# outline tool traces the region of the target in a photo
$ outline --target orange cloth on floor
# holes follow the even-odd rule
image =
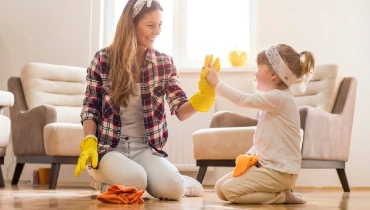
[[[97,199],[102,202],[108,203],[123,204],[143,204],[144,202],[142,196],[146,190],[142,190],[138,191],[135,187],[127,187],[123,185],[111,185],[113,186],[109,187],[107,191],[97,196]]]
[[[235,177],[242,175],[246,170],[257,163],[257,156],[254,154],[250,155],[239,155],[236,159],[235,164],[236,162],[236,165],[233,172],[232,176]]]

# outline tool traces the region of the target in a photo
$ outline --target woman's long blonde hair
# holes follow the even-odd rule
[[[297,78],[300,78],[313,72],[315,65],[315,60],[312,52],[308,51],[304,51],[300,53],[296,52],[291,46],[284,44],[278,44],[277,46],[278,52],[280,56],[284,61],[289,68]],[[257,64],[259,65],[263,64],[268,65],[270,66],[271,70],[273,70],[271,65],[270,64],[264,51],[262,51],[258,53],[257,58]],[[282,82],[278,85],[287,88],[286,84]]]
[[[116,106],[122,106],[127,107],[128,101],[130,95],[136,95],[135,88],[135,75],[140,74],[140,68],[137,63],[136,54],[138,42],[136,34],[136,26],[145,13],[159,9],[159,10],[163,11],[160,5],[155,1],[152,2],[151,7],[147,7],[145,4],[141,11],[133,19],[133,7],[137,0],[129,0],[124,8],[120,18],[118,22],[113,42],[110,46],[108,51],[109,53],[109,78],[111,82],[113,103]]]

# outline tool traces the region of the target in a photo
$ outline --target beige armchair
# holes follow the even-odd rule
[[[295,98],[301,117],[301,127],[304,131],[302,147],[302,168],[334,168],[336,169],[344,191],[348,192],[350,191],[345,172],[345,163],[348,159],[349,148],[352,128],[357,83],[354,78],[344,78],[341,82],[337,92],[335,86],[337,71],[337,66],[333,65],[321,65],[316,67],[315,75],[313,79],[308,83],[306,92],[303,94],[296,93]],[[223,111],[219,110],[213,117],[210,128],[199,130],[193,133],[194,157],[199,168],[197,179],[202,182],[208,166],[212,166],[235,167],[235,158],[240,154],[244,154],[252,146],[255,126],[257,125],[257,120],[231,111]],[[298,81],[292,88],[297,89],[301,81]]]
[[[12,93],[4,91],[0,91],[0,131],[1,129],[0,136],[0,188],[4,188],[5,187],[3,174],[2,173],[1,167],[4,163],[4,158],[6,153],[6,149],[8,145],[9,141],[11,125],[9,118],[3,115],[3,110],[5,107],[9,107],[13,106],[14,101],[14,97]]]
[[[66,66],[37,63],[29,63],[22,68],[20,77],[11,77],[8,81],[8,90],[14,94],[15,98],[15,102],[14,106],[10,108],[10,115],[12,127],[12,140],[14,152],[17,162],[14,174],[12,180],[12,185],[17,185],[21,175],[25,163],[36,163],[51,164],[51,172],[49,186],[50,189],[55,189],[61,164],[76,164],[80,153],[79,146],[83,138],[83,133],[82,126],[80,122],[80,114],[86,86],[85,80],[86,70],[82,68]]]

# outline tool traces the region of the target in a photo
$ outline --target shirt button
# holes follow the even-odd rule
[[[125,137],[125,140],[129,140],[129,137]]]

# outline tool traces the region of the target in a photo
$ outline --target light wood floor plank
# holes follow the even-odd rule
[[[307,210],[311,209],[320,210],[339,209],[352,210],[370,209],[370,189],[353,190],[349,193],[344,193],[339,189],[330,189],[328,190],[308,188],[297,189],[307,201],[307,203],[302,205],[247,205],[233,204],[222,201],[216,196],[212,187],[206,187],[204,196],[197,198],[184,198],[180,201],[161,201],[153,198],[146,194],[145,196],[145,204],[139,205],[134,205],[110,204],[102,203],[96,199],[98,192],[87,187],[81,187],[77,186],[73,187],[58,186],[57,190],[48,190],[46,186],[37,186],[27,185],[11,186],[7,183],[6,188],[0,189],[0,210],[17,210],[21,209],[32,210],[55,209],[72,210],[78,209],[85,210],[107,210],[130,209],[155,210],[159,209],[163,210],[190,209],[188,210],[199,209],[265,209],[288,210],[295,210],[302,209]]]

